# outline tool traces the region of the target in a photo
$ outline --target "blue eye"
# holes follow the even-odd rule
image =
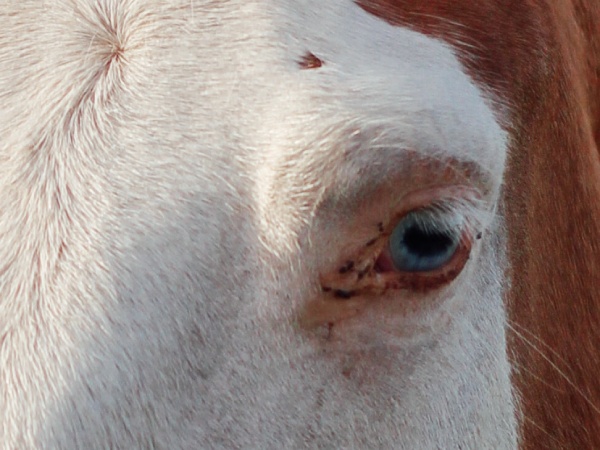
[[[442,267],[451,260],[459,246],[462,231],[460,222],[450,223],[446,220],[442,220],[437,213],[425,209],[411,212],[404,217],[392,232],[389,243],[389,250],[392,261],[397,270],[409,272],[426,272],[435,270]]]

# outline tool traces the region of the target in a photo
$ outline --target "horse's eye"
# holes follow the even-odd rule
[[[428,272],[441,268],[451,260],[459,247],[462,233],[462,223],[454,218],[443,217],[428,209],[423,209],[410,212],[401,220],[391,234],[389,242],[389,256],[396,270],[406,272]]]

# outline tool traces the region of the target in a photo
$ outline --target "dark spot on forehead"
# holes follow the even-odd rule
[[[311,52],[307,52],[302,58],[299,63],[300,67],[303,69],[314,69],[319,68],[324,64],[322,60],[317,57],[312,53]]]

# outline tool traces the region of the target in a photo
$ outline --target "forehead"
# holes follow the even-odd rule
[[[265,101],[277,117],[261,115],[260,124],[267,124],[267,138],[271,144],[279,138],[287,141],[297,128],[300,135],[294,137],[292,146],[279,141],[274,153],[296,153],[312,162],[314,150],[328,138],[344,145],[330,146],[330,152],[319,151],[316,156],[333,153],[339,158],[360,156],[366,148],[369,162],[386,151],[412,150],[419,153],[465,160],[485,165],[488,170],[496,171],[503,162],[497,160],[500,132],[497,122],[503,122],[504,118],[494,95],[488,96],[484,85],[465,74],[465,64],[457,59],[457,52],[443,40],[426,34],[406,23],[386,20],[351,0],[332,1],[324,5],[317,1],[305,0],[287,6],[282,34],[276,38],[295,61],[293,67],[276,63],[268,67],[269,77],[254,78],[256,85],[263,85],[266,78],[276,80],[269,83]],[[309,149],[297,144],[310,140]],[[259,147],[264,151],[269,147],[265,144]],[[279,88],[282,95],[273,95]]]
[[[431,0],[425,1],[403,0],[356,0],[357,4],[369,13],[393,25],[405,26],[430,36],[440,38],[454,46],[458,51],[459,56],[472,77],[482,82],[509,101],[514,101],[528,82],[543,73],[547,47],[546,39],[548,35],[546,28],[552,26],[549,17],[545,17],[543,6],[531,0],[502,1],[494,0]]]

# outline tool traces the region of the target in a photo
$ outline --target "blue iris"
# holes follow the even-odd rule
[[[459,246],[461,231],[460,226],[451,227],[430,211],[426,210],[417,210],[407,214],[395,228],[390,237],[389,248],[392,261],[397,270],[409,272],[426,272],[440,268],[450,261]]]

